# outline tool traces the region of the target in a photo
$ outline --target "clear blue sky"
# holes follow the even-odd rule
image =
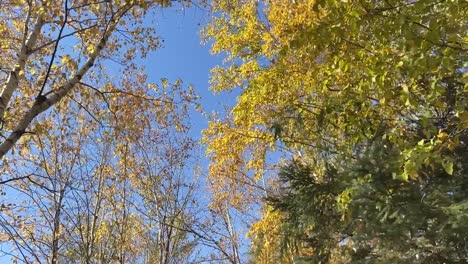
[[[211,14],[207,11],[195,6],[183,10],[177,3],[174,7],[167,9],[158,10],[159,17],[154,18],[156,28],[160,36],[164,41],[163,47],[154,53],[149,55],[145,62],[150,77],[150,81],[157,82],[162,77],[166,78],[171,82],[179,78],[183,81],[185,85],[193,85],[194,89],[201,97],[201,101],[202,107],[205,113],[222,112],[225,106],[233,106],[236,102],[236,96],[238,92],[215,94],[209,88],[210,70],[214,67],[222,64],[223,56],[215,55],[210,54],[210,44],[201,45],[200,31],[205,24],[209,21]],[[201,139],[201,131],[207,127],[207,118],[192,110],[190,118],[192,127],[191,136],[197,139]],[[245,234],[240,234],[241,244],[241,258],[245,260],[248,249],[248,239],[245,238]],[[238,219],[233,219],[236,229],[246,231],[245,223],[241,223]],[[205,171],[208,166],[208,158],[201,157],[203,167]]]
[[[164,42],[164,46],[156,52],[149,55],[145,62],[148,70],[148,74],[154,78],[149,81],[158,82],[159,78],[163,77],[168,78],[170,82],[178,78],[182,79],[185,85],[192,84],[195,90],[201,97],[201,102],[203,110],[207,113],[218,112],[223,112],[225,106],[233,106],[236,102],[236,96],[240,91],[235,91],[228,93],[214,94],[209,88],[210,70],[214,67],[222,64],[223,56],[215,55],[210,54],[210,44],[201,45],[200,31],[204,25],[208,22],[212,14],[195,6],[182,10],[178,4],[171,8],[158,11],[159,17],[155,18],[156,23],[155,26]],[[207,119],[195,111],[192,111],[190,118],[192,126],[191,136],[197,139],[201,138],[201,131],[207,127]],[[241,246],[241,259],[245,260],[248,249],[248,240],[244,234],[240,234]],[[246,226],[233,215],[233,219],[236,229],[246,231]],[[207,158],[201,157],[204,170],[208,168],[208,162]]]
[[[161,77],[167,78],[171,82],[179,78],[183,81],[185,85],[193,85],[194,89],[201,97],[201,102],[203,109],[207,114],[213,111],[222,111],[224,105],[233,105],[235,102],[235,94],[221,94],[215,95],[209,88],[210,69],[222,63],[222,57],[210,54],[210,45],[202,45],[199,32],[209,19],[210,15],[208,11],[195,6],[183,10],[180,5],[175,4],[175,6],[168,9],[162,9],[157,12],[159,16],[155,18],[154,25],[159,33],[160,37],[164,40],[163,47],[157,51],[149,55],[144,62],[147,68],[150,80],[157,83]],[[191,122],[193,126],[192,135],[196,138],[200,138],[201,131],[207,127],[207,120],[199,114],[193,112],[191,118]]]

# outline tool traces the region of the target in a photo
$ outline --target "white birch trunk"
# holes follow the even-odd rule
[[[31,54],[31,51],[36,42],[39,35],[42,27],[44,24],[43,17],[42,13],[39,13],[34,25],[33,29],[25,41],[18,55],[18,59],[10,72],[6,83],[2,88],[0,99],[0,121],[4,122],[3,121],[5,111],[9,103],[14,92],[18,88],[19,82],[19,78],[20,72],[24,70],[27,60]]]
[[[34,118],[54,105],[69,93],[74,88],[93,65],[96,60],[105,46],[108,39],[115,28],[120,18],[128,9],[122,8],[121,11],[111,23],[107,29],[104,35],[96,46],[96,47],[86,62],[68,82],[57,90],[52,92],[51,97],[38,98],[28,111],[25,114],[15,127],[12,132],[0,145],[0,159],[7,153],[8,153],[23,134],[34,119]]]

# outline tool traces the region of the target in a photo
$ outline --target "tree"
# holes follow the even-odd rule
[[[131,259],[143,259],[145,239],[151,227],[139,213],[143,204],[133,204],[142,199],[144,182],[150,178],[140,166],[143,158],[142,143],[149,142],[162,149],[171,145],[168,135],[179,137],[188,131],[188,108],[194,104],[197,98],[192,88],[186,89],[179,79],[172,84],[164,78],[160,83],[150,83],[144,68],[137,65],[135,60],[160,47],[154,28],[143,26],[143,21],[159,7],[167,7],[171,1],[66,1],[12,1],[3,4],[0,13],[0,42],[1,46],[0,73],[1,90],[0,99],[1,135],[3,139],[0,143],[2,195],[9,195],[2,200],[1,234],[6,247],[4,252],[17,262],[58,263],[124,263]],[[179,153],[183,160],[191,149],[185,149]],[[10,199],[19,193],[17,200]],[[180,244],[188,239],[181,237]]]
[[[169,182],[167,191],[161,194],[168,202],[167,207],[183,198],[182,193],[176,192],[178,186],[168,172],[179,170],[181,165],[185,166],[193,146],[186,134],[188,130],[186,101],[191,95],[182,93],[180,98],[176,96],[181,86],[180,82],[172,86],[167,85],[160,95],[154,93],[152,99],[132,96],[122,98],[114,103],[124,104],[124,100],[132,103],[125,108],[119,107],[109,109],[116,115],[121,115],[119,108],[139,118],[132,118],[136,122],[149,121],[144,125],[139,127],[140,134],[129,128],[102,125],[113,121],[114,115],[102,115],[99,123],[86,111],[70,113],[74,100],[66,100],[70,107],[56,108],[49,112],[58,128],[49,130],[47,135],[35,136],[24,145],[33,146],[32,150],[18,153],[17,162],[8,167],[12,174],[26,175],[3,181],[2,190],[10,197],[19,193],[17,200],[5,199],[0,223],[4,244],[8,244],[4,253],[10,255],[19,262],[56,263],[125,263],[132,259],[145,260],[146,246],[151,240],[150,232],[155,230],[153,226],[141,212],[145,212],[145,204],[141,204],[149,187],[157,189],[159,185],[150,185],[154,173],[147,169],[149,163],[154,170],[160,169],[159,180]],[[151,120],[155,107],[152,103],[161,101],[168,92],[172,105],[168,102],[160,107],[171,107],[172,115],[162,116],[156,121]],[[92,101],[87,109],[94,110],[99,101]],[[178,243],[182,244],[187,243],[188,238],[180,237]],[[147,152],[145,145],[161,152]],[[161,155],[166,149],[172,151],[173,155]],[[180,252],[171,253],[171,258],[175,258]],[[153,199],[148,202],[157,203]]]
[[[363,184],[377,193],[379,199],[404,200],[413,206],[418,205],[410,198],[416,193],[422,194],[425,185],[435,187],[427,195],[444,192],[453,193],[466,176],[466,165],[463,158],[466,151],[467,120],[466,79],[467,42],[464,36],[466,9],[463,3],[456,1],[345,1],[231,1],[219,0],[212,3],[217,15],[205,30],[205,36],[213,43],[212,52],[227,54],[227,65],[213,69],[212,88],[218,92],[239,89],[240,93],[236,104],[225,118],[213,119],[204,134],[212,162],[209,175],[235,197],[261,197],[245,183],[274,179],[274,175],[264,174],[269,165],[265,163],[268,153],[281,153],[290,160],[298,160],[310,173],[295,169],[287,181],[294,194],[284,196],[287,215],[280,216],[286,226],[298,213],[299,221],[311,215],[315,225],[336,214],[356,221],[361,217],[375,221],[386,215],[385,205],[376,211],[352,210],[353,205],[366,192],[354,185]],[[381,161],[391,161],[392,165],[386,173],[354,174],[350,173],[364,166],[363,156],[370,155],[370,149],[387,145],[393,152],[382,154]],[[455,212],[463,220],[466,213],[464,197],[455,198],[446,193],[435,200],[447,202],[443,207],[429,209]],[[405,261],[408,256],[389,246],[390,236],[380,237],[377,224],[368,230],[363,229],[361,234],[377,239],[379,247],[396,250],[395,260]],[[428,212],[392,209],[407,219],[423,215],[426,223],[438,222]],[[327,237],[335,241],[330,244],[311,245],[314,257],[322,256],[318,249],[325,246],[324,263],[337,245],[336,237]],[[444,252],[438,260],[462,261],[466,256]],[[345,233],[339,221],[330,223],[330,228],[338,237]],[[265,206],[264,217],[259,223],[277,224],[282,221],[266,221],[274,214]],[[376,177],[384,177],[388,188],[374,190]],[[421,259],[435,257],[435,251],[427,255],[421,247],[416,247],[415,251]],[[453,231],[448,225],[436,244],[448,247],[443,236]],[[296,177],[313,185],[304,189],[295,183]],[[398,232],[402,233],[418,226],[407,222]],[[383,225],[383,232],[392,232],[391,225]],[[308,237],[307,230],[293,230],[301,235]],[[276,225],[258,230],[280,230]],[[275,184],[271,184],[267,193],[274,192]],[[389,198],[385,192],[396,193],[394,198]],[[254,237],[262,232],[251,232]],[[331,174],[330,167],[338,172]],[[342,202],[334,203],[335,198]]]
[[[113,103],[112,98],[130,95],[145,97],[147,88],[141,74],[129,75],[137,69],[133,62],[137,56],[142,57],[159,46],[158,39],[154,33],[155,29],[143,26],[143,20],[148,12],[157,7],[164,7],[170,5],[170,1],[163,0],[147,1],[96,1],[98,2],[64,0],[59,2],[55,1],[11,1],[2,5],[0,16],[0,36],[2,48],[1,73],[0,115],[3,140],[0,144],[0,157],[4,157],[25,134],[41,134],[51,126],[49,118],[34,122],[40,114],[58,105],[67,97],[71,97],[79,104],[86,105],[91,98],[100,97],[109,104]],[[106,71],[105,64],[113,61],[125,65],[123,78],[119,79],[109,77],[116,76],[116,72]],[[107,107],[103,102],[101,107]]]
[[[444,170],[432,171],[427,168],[423,169],[431,177],[425,177],[419,181],[401,181],[392,179],[400,153],[387,142],[376,142],[371,143],[359,153],[357,159],[346,161],[340,164],[332,163],[327,165],[325,178],[314,178],[314,166],[292,163],[282,170],[281,177],[285,184],[278,195],[270,198],[272,204],[285,219],[280,225],[282,232],[281,240],[293,241],[303,250],[295,253],[296,258],[318,263],[423,263],[464,262],[468,252],[464,249],[467,217],[465,206],[468,198],[462,188],[467,185],[466,178],[461,175],[448,176]],[[455,164],[466,170],[465,154],[460,154]],[[307,249],[315,253],[311,256],[303,253]]]
[[[189,263],[197,260],[196,250],[199,246],[199,241],[188,230],[193,224],[192,220],[198,212],[199,179],[197,173],[194,169],[197,165],[193,152],[196,147],[195,142],[184,134],[180,135],[169,133],[160,138],[165,144],[144,140],[140,146],[142,157],[137,166],[143,169],[143,173],[148,176],[139,178],[137,184],[142,203],[137,207],[143,221],[147,223],[144,231],[145,239],[146,263],[158,263],[162,264],[179,263]]]

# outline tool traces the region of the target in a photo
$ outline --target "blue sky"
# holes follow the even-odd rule
[[[221,55],[216,55],[210,54],[210,44],[201,45],[200,31],[204,25],[208,22],[212,14],[205,10],[195,6],[187,9],[182,9],[177,5],[171,8],[158,11],[159,17],[155,18],[155,26],[164,42],[163,47],[157,51],[149,55],[144,62],[146,66],[151,81],[158,82],[159,78],[165,77],[171,82],[179,78],[183,81],[185,85],[193,85],[194,89],[202,97],[200,102],[205,113],[220,112],[224,111],[226,106],[233,106],[236,102],[236,96],[240,91],[227,92],[216,94],[209,89],[210,71],[213,67],[222,64],[223,58]],[[207,128],[208,119],[195,111],[192,111],[190,118],[192,127],[191,134],[193,138],[200,139],[202,130]],[[247,245],[248,241],[245,237],[245,233],[241,235],[241,258],[246,259],[248,250]],[[238,230],[247,231],[245,224],[240,221],[234,215],[234,224]],[[208,159],[205,157],[200,157],[204,171],[208,168]],[[202,155],[204,152],[204,146],[202,146]]]
[[[214,111],[222,111],[224,105],[233,105],[235,102],[235,94],[215,94],[209,90],[210,69],[218,65],[222,64],[222,56],[210,54],[210,44],[202,45],[199,32],[209,19],[210,13],[202,8],[194,6],[183,9],[180,5],[176,5],[168,9],[162,9],[157,12],[158,17],[154,19],[154,25],[163,41],[163,47],[148,56],[144,61],[150,80],[157,83],[160,78],[166,78],[171,82],[179,78],[183,81],[185,85],[193,85],[194,89],[201,97],[201,102],[203,109],[206,113],[210,113]],[[200,139],[201,131],[207,127],[207,119],[194,111],[191,117],[191,124],[193,125],[192,136]]]
[[[144,61],[148,74],[150,77],[149,81],[158,82],[160,78],[167,78],[171,83],[179,78],[183,81],[185,85],[192,85],[197,93],[202,97],[200,102],[205,113],[219,112],[223,112],[226,106],[233,106],[236,102],[236,95],[240,92],[236,91],[216,94],[209,89],[210,71],[213,67],[222,64],[223,58],[221,55],[214,55],[210,53],[210,44],[201,44],[200,30],[208,22],[212,14],[205,10],[195,6],[185,9],[181,9],[180,5],[176,5],[168,9],[162,9],[157,12],[159,17],[154,18],[154,24],[161,38],[164,40],[162,48],[148,56]],[[200,139],[202,130],[207,128],[208,119],[195,111],[191,111],[190,122],[192,126],[191,136],[196,139]],[[241,258],[246,259],[248,250],[248,239],[245,238],[245,234],[241,234]],[[244,223],[239,222],[234,215],[234,224],[238,230],[247,231]],[[201,156],[201,165],[205,171],[208,167],[208,158]],[[204,155],[204,146],[201,146],[202,150],[201,155]],[[209,254],[209,252],[201,252],[204,254]]]

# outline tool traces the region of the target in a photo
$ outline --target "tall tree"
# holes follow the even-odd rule
[[[0,157],[4,157],[17,143],[22,136],[32,133],[41,134],[51,126],[51,117],[37,120],[40,114],[56,106],[69,96],[85,106],[92,97],[100,97],[105,100],[109,95],[120,96],[133,95],[145,97],[147,88],[141,74],[131,75],[132,71],[137,71],[134,62],[135,57],[143,57],[160,45],[154,29],[143,25],[143,21],[148,13],[159,7],[169,6],[171,2],[167,0],[143,1],[96,1],[92,2],[76,0],[50,1],[17,0],[2,4],[0,12],[0,38],[2,50],[0,65],[0,113],[1,135],[3,139],[0,143]],[[110,78],[109,74],[116,76],[116,72],[106,70],[112,62],[124,65],[122,78]],[[103,102],[102,107],[107,107]]]
[[[100,100],[91,101],[85,110],[70,98],[62,102],[68,106],[53,109],[50,114],[58,128],[51,128],[46,135],[34,135],[29,142],[25,141],[24,145],[30,147],[29,151],[20,151],[15,158],[16,162],[7,167],[12,175],[24,175],[3,181],[2,189],[8,196],[1,200],[5,205],[0,223],[6,249],[5,253],[10,254],[20,262],[57,263],[65,262],[70,263],[126,263],[131,259],[144,259],[149,230],[154,230],[143,213],[146,205],[141,203],[149,186],[159,188],[157,184],[151,186],[152,174],[143,166],[149,164],[164,171],[177,171],[186,163],[193,145],[187,144],[187,109],[191,95],[184,92],[179,81],[176,85],[162,84],[165,88],[158,94],[154,91],[153,98],[143,98],[133,95],[114,99],[115,107],[111,105],[111,114],[104,114],[109,110],[104,110],[98,123],[94,113],[99,113]],[[167,192],[161,193],[169,202],[182,200],[182,193],[175,192],[177,186],[166,173],[160,173],[159,180],[170,182]],[[119,108],[134,116],[133,121],[141,123],[137,131],[131,128],[136,124],[115,122],[115,115],[123,115]],[[171,107],[170,115],[160,115],[158,120],[153,120],[154,110],[159,111]],[[147,153],[144,145],[160,151]],[[173,155],[160,155],[166,149],[172,150]],[[132,103],[124,109],[118,104],[125,105],[125,101]],[[180,243],[186,243],[185,238],[180,238]],[[158,106],[161,101],[168,101]],[[103,125],[114,123],[118,125]],[[69,111],[76,108],[76,112]]]
[[[313,171],[304,175],[304,182],[312,184],[309,189],[303,190],[291,180],[286,181],[301,195],[291,197],[304,197],[312,192],[321,199],[295,204],[292,198],[289,213],[299,212],[311,205],[324,208],[309,211],[319,220],[318,211],[336,206],[337,214],[357,220],[371,211],[352,214],[352,197],[362,190],[353,185],[361,182],[374,181],[379,172],[369,177],[363,174],[330,173],[330,162],[339,169],[348,168],[367,153],[366,149],[379,140],[397,154],[386,153],[382,159],[391,161],[391,172],[383,173],[391,183],[386,191],[395,192],[402,199],[409,199],[413,191],[423,188],[428,181],[443,189],[449,185],[447,193],[438,198],[447,202],[445,210],[458,210],[457,216],[464,219],[466,198],[458,191],[456,184],[466,179],[466,165],[463,159],[466,148],[467,125],[466,74],[467,45],[466,38],[466,4],[460,1],[339,1],[331,0],[267,1],[237,1],[219,0],[212,3],[217,15],[205,30],[205,36],[213,42],[212,52],[227,54],[227,64],[213,69],[212,88],[218,92],[239,89],[240,93],[236,104],[225,118],[214,118],[205,133],[211,159],[210,176],[221,186],[217,189],[227,189],[235,206],[244,198],[259,197],[253,183],[263,179],[268,182],[266,161],[267,153],[281,153],[290,160],[298,160]],[[263,220],[258,223],[281,224],[282,215],[273,221],[274,214],[266,207]],[[335,192],[320,194],[328,181],[336,181],[333,177],[338,178]],[[445,258],[456,261],[465,257],[448,254]],[[276,227],[264,227],[257,225],[258,230],[280,230]],[[426,215],[427,224],[435,221]],[[384,206],[377,210],[385,216]],[[455,224],[443,232],[452,232]],[[418,247],[416,251],[422,254],[424,249]],[[333,205],[334,198],[342,202]],[[403,228],[415,228],[409,224]],[[348,185],[339,189],[341,183]],[[388,245],[382,240],[380,246]]]

